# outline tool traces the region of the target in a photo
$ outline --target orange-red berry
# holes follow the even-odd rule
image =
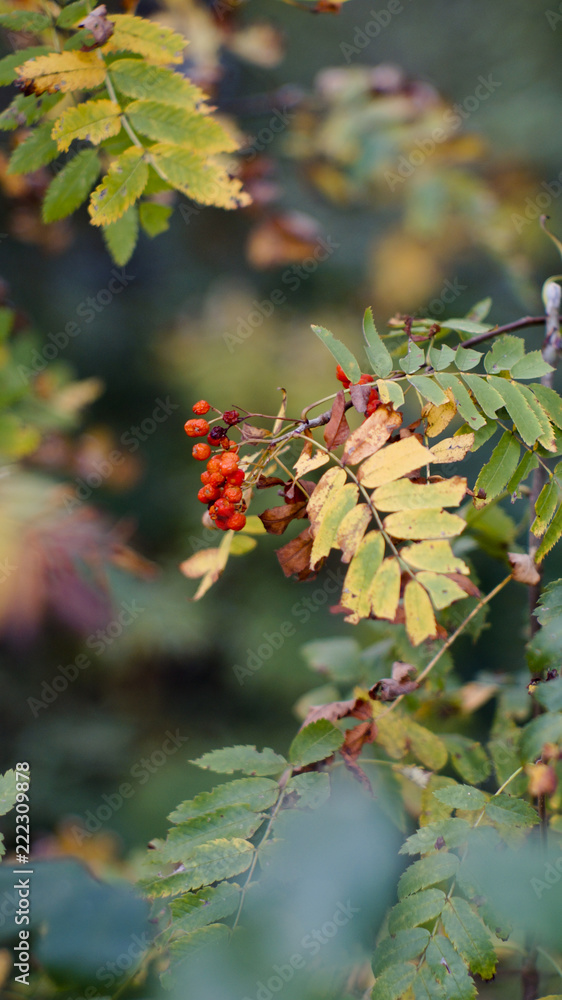
[[[212,473],[216,473],[220,472],[220,458],[223,456],[212,456],[207,463],[207,470]]]
[[[200,478],[201,482],[203,485],[207,485],[212,484],[212,475],[210,472],[206,471],[201,474]]]
[[[209,445],[201,442],[194,445],[192,450],[192,454],[195,459],[201,461],[205,461],[210,457],[211,453],[211,449]]]
[[[223,486],[226,481],[224,475],[220,472],[210,472],[210,482],[214,487],[219,488]]]
[[[336,378],[343,384],[344,388],[348,388],[351,384],[350,379],[346,375],[342,367],[338,364],[336,368]]]
[[[236,471],[238,467],[238,460],[237,456],[229,452],[220,456],[220,471],[226,476],[228,476]]]
[[[245,475],[243,470],[238,468],[234,473],[228,474],[227,479],[229,485],[236,486],[241,486],[244,481]]]
[[[207,435],[209,431],[209,425],[207,421],[202,419],[190,419],[185,423],[184,428],[187,435],[191,437],[202,437]]]
[[[374,413],[380,404],[380,399],[377,389],[372,389],[369,396],[365,413],[365,416],[368,417]]]
[[[229,486],[224,489],[224,494],[225,499],[234,504],[238,503],[242,498],[242,490],[237,486]]]
[[[197,497],[199,501],[206,504],[213,503],[217,499],[219,495],[216,489],[209,484],[201,487],[201,488],[198,492]]]
[[[229,437],[223,437],[220,442],[222,449],[227,451],[230,450],[232,442],[227,438]]]
[[[210,409],[210,404],[205,400],[200,400],[194,404],[192,408],[193,412],[201,416],[206,414]]]
[[[361,385],[368,384],[374,382],[374,378],[372,375],[368,374],[361,374],[360,381],[356,384]]]
[[[245,526],[246,522],[246,518],[244,514],[236,512],[227,520],[227,528],[235,531],[239,531]]]

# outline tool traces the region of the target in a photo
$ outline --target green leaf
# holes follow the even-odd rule
[[[416,893],[407,897],[394,906],[389,915],[388,922],[389,933],[394,934],[401,930],[408,929],[427,922],[434,919],[440,915],[446,900],[445,894],[441,890],[430,888]]]
[[[174,895],[183,891],[196,889],[240,874],[249,868],[254,852],[252,845],[245,840],[220,838],[196,847],[181,871],[161,879],[141,880],[140,886],[149,896]]]
[[[372,966],[374,975],[379,976],[387,967],[399,962],[407,962],[416,959],[425,949],[429,941],[429,932],[424,928],[416,927],[408,930],[400,931],[394,936],[386,938],[376,946],[373,958]]]
[[[78,153],[63,167],[50,184],[43,201],[42,214],[44,223],[48,223],[64,218],[69,215],[85,201],[100,172],[101,167],[97,151],[93,149],[84,149]]]
[[[482,783],[490,776],[492,769],[491,761],[480,743],[456,734],[449,734],[442,737],[449,751],[454,768],[465,782],[474,785]]]
[[[498,426],[494,420],[487,419],[486,424],[475,432],[474,432],[474,440],[470,449],[471,455],[475,452],[494,436],[498,428]],[[459,428],[457,433],[461,436],[470,432],[470,428],[468,424],[464,424]]]
[[[442,610],[448,607],[456,601],[467,598],[467,593],[453,580],[446,576],[424,571],[422,571],[416,574],[416,578],[421,585],[427,590],[434,606],[438,610]]]
[[[538,606],[534,613],[543,627],[560,624],[562,617],[562,580],[558,580],[549,584],[544,590],[540,596]]]
[[[16,786],[18,779],[14,770],[10,769],[0,776],[0,816],[6,815],[12,809],[16,802],[16,797],[17,793]]]
[[[359,382],[361,375],[361,371],[358,363],[353,355],[345,345],[334,337],[328,330],[320,326],[312,325],[312,330],[326,346],[351,382],[355,383]]]
[[[502,378],[490,376],[489,380],[492,385],[502,397],[508,412],[523,440],[529,445],[534,445],[542,433],[541,426],[519,387],[514,383]]]
[[[12,102],[0,115],[0,130],[5,131],[11,131],[24,125],[31,125],[37,116],[38,99],[33,95],[27,95],[19,94]]]
[[[447,761],[448,753],[445,745],[439,736],[410,718],[407,723],[407,737],[412,753],[429,769],[437,771],[444,767]]]
[[[139,223],[138,208],[132,204],[122,217],[115,222],[103,227],[102,231],[104,240],[112,258],[117,265],[124,266],[130,259],[134,251],[138,237]]]
[[[58,154],[57,146],[51,137],[52,124],[49,120],[36,127],[26,139],[17,146],[11,157],[8,169],[8,174],[31,173],[46,165],[56,158]]]
[[[58,28],[68,29],[76,25],[78,21],[83,20],[91,10],[91,3],[87,0],[74,0],[76,2],[68,3],[57,17],[56,24]]]
[[[324,760],[340,748],[344,741],[344,734],[326,719],[319,719],[303,728],[294,739],[289,750],[289,759],[294,767],[304,767],[316,762]]]
[[[536,718],[524,726],[521,734],[520,745],[520,753],[523,763],[533,762],[541,755],[542,749],[546,743],[553,743],[558,744],[562,739],[562,715],[556,714],[546,714]]]
[[[484,378],[478,375],[472,375],[462,374],[463,380],[473,394],[477,402],[488,417],[495,418],[497,410],[503,408],[505,404],[503,399]]]
[[[126,58],[115,61],[110,66],[110,75],[117,89],[126,96],[142,100],[148,100],[179,107],[185,110],[193,109],[204,103],[206,94],[181,74],[160,66],[151,66],[141,59]]]
[[[532,471],[538,467],[538,459],[535,453],[526,450],[521,461],[517,467],[513,475],[509,481],[506,487],[507,492],[511,494],[515,492],[520,483],[525,481]]]
[[[451,388],[460,413],[469,425],[471,430],[476,430],[486,424],[486,420],[476,408],[467,390],[461,381],[459,377],[451,374],[441,373],[435,377],[443,389]]]
[[[151,237],[155,237],[166,231],[169,227],[169,220],[172,213],[172,206],[165,205],[150,201],[142,201],[139,206],[139,210],[140,224],[144,231]]]
[[[144,150],[135,147],[131,147],[117,157],[111,165],[108,172],[92,194],[89,207],[92,224],[97,225],[107,225],[119,219],[126,211],[141,195],[148,180],[148,167],[144,157]]]
[[[541,704],[550,712],[558,712],[562,710],[562,677],[560,676],[541,684],[537,684],[534,694],[535,699]]]
[[[28,10],[23,10],[0,14],[0,26],[7,31],[37,33],[43,31],[50,27],[52,24],[51,18],[45,14]]]
[[[461,346],[457,348],[455,355],[455,364],[458,370],[462,372],[466,372],[478,365],[482,356],[482,352],[475,351],[471,349],[466,349]]]
[[[559,497],[559,490],[556,482],[553,480],[545,484],[538,497],[535,506],[535,512],[536,516],[531,526],[531,530],[535,536],[540,537],[544,534],[557,508]]]
[[[310,566],[315,566],[328,555],[332,547],[336,546],[336,537],[338,529],[346,514],[355,508],[358,498],[359,490],[358,486],[352,483],[348,483],[339,489],[333,491],[322,508],[319,517],[314,526],[314,539],[310,556]]]
[[[463,333],[474,335],[487,332],[492,329],[492,326],[474,321],[466,318],[441,320],[439,325],[443,328],[450,329]]]
[[[434,379],[428,376],[412,376],[408,378],[409,383],[427,400],[436,405],[442,405],[448,401],[448,398],[436,383]]]
[[[401,876],[398,885],[398,896],[400,900],[414,893],[449,879],[455,875],[459,864],[459,858],[454,854],[444,851],[426,856],[413,863]]]
[[[536,417],[541,428],[541,434],[538,439],[545,449],[555,453],[556,449],[556,445],[554,428],[550,421],[546,411],[532,392],[531,387],[524,385],[519,385],[518,388]]]
[[[437,371],[442,371],[454,363],[456,353],[453,349],[446,345],[444,345],[440,348],[431,345],[427,353],[427,362]]]
[[[501,493],[510,479],[514,474],[519,462],[520,445],[514,435],[506,431],[494,449],[489,461],[482,468],[475,484],[475,493],[482,489],[486,496],[486,500],[490,501]]]
[[[67,151],[74,140],[84,139],[96,145],[121,131],[121,110],[118,104],[111,100],[105,99],[87,100],[74,107],[67,108],[57,120],[52,129],[52,136],[61,151]]]
[[[469,311],[468,316],[469,319],[474,321],[481,322],[487,318],[492,306],[492,298],[488,296],[483,299],[478,301]]]
[[[445,986],[445,996],[460,1000],[471,1000],[476,994],[476,987],[464,963],[447,938],[442,935],[436,935],[429,943],[425,956],[427,965],[437,982]]]
[[[513,827],[530,827],[535,825],[540,821],[536,812],[524,799],[512,797],[503,793],[494,796],[486,805],[486,815],[493,822]]]
[[[240,895],[240,887],[235,883],[223,882],[215,887],[203,889],[196,893],[187,893],[178,898],[171,901],[170,907],[175,931],[191,932],[229,916],[238,908]]]
[[[539,383],[531,387],[532,391],[547,413],[552,422],[556,424],[557,427],[562,428],[562,399],[555,390],[547,386],[544,386]]]
[[[454,897],[449,899],[442,913],[442,921],[445,932],[458,953],[464,958],[473,973],[479,975],[486,980],[490,979],[494,976],[497,960],[490,936],[483,923],[465,899]]]
[[[443,821],[428,824],[420,828],[408,838],[399,850],[399,854],[423,854],[446,847],[450,850],[456,848],[465,843],[471,828],[466,820],[458,818],[450,818]]]
[[[388,394],[388,399],[393,405],[398,410],[404,403],[404,394],[400,385],[396,380],[387,380],[377,379],[376,384],[382,401],[385,401],[384,393]]]
[[[514,364],[511,370],[511,376],[515,379],[539,379],[544,375],[554,370],[552,366],[545,361],[540,350],[536,350],[527,354]]]
[[[558,510],[546,531],[542,541],[535,555],[535,560],[538,564],[543,559],[559,540],[562,535],[562,505]]]
[[[363,321],[363,333],[366,344],[366,352],[372,367],[374,373],[383,379],[387,378],[393,370],[393,363],[392,358],[376,329],[371,308],[370,307],[365,310]]]
[[[276,803],[279,793],[279,788],[277,782],[267,778],[255,778],[237,779],[216,787],[212,791],[199,793],[194,799],[183,802],[169,815],[168,819],[176,824],[193,818],[206,815],[227,806],[245,806],[257,812],[264,811]]]
[[[425,364],[425,357],[424,352],[420,346],[414,341],[409,338],[407,353],[405,357],[399,360],[399,366],[406,374],[412,374]]]
[[[408,963],[404,965],[403,960],[399,964],[388,966],[377,978],[371,994],[371,1000],[397,1000],[404,995],[412,983],[416,976],[416,969],[414,965]]]
[[[320,772],[307,772],[291,777],[287,783],[286,787],[287,793],[294,792],[299,796],[298,806],[302,808],[310,808],[314,809],[320,806],[329,798],[330,792],[330,779],[328,774]]]
[[[286,759],[269,748],[259,751],[253,745],[238,745],[233,747],[210,751],[199,758],[190,762],[199,767],[220,773],[232,773],[236,771],[240,771],[246,774],[260,776],[279,773],[284,770],[287,765]]]
[[[520,338],[512,335],[503,335],[495,340],[491,351],[486,354],[484,360],[484,365],[486,372],[491,375],[496,375],[503,371],[510,371],[514,365],[524,357],[525,351],[524,341]]]
[[[48,53],[51,50],[45,46],[35,46],[13,52],[0,59],[0,85],[7,85],[14,82],[17,78],[16,69],[24,62],[28,60]]]
[[[469,810],[480,810],[486,805],[487,797],[483,792],[469,785],[454,784],[434,791],[435,798],[454,809]]]
[[[182,146],[192,147],[196,150],[205,152],[209,154],[235,151],[239,144],[224,128],[218,120],[195,111],[151,100],[136,100],[126,108],[127,117],[135,129],[152,140],[172,143]]]
[[[263,815],[255,812],[246,805],[229,805],[216,811],[190,819],[175,826],[168,832],[168,837],[158,851],[158,856],[168,862],[181,862],[184,866],[188,860],[201,845],[220,838],[240,838],[245,840],[251,837],[261,825],[264,819]]]

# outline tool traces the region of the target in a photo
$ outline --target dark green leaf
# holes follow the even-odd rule
[[[445,894],[441,890],[430,888],[419,892],[407,897],[393,907],[389,914],[388,923],[389,930],[391,934],[423,924],[434,919],[440,915],[446,900]]]
[[[399,964],[388,966],[377,978],[371,994],[371,1000],[397,1000],[404,995],[412,983],[416,975],[416,969],[414,965],[401,962]]]
[[[476,810],[481,809],[485,806],[487,799],[486,795],[479,790],[469,785],[454,784],[440,789],[436,789],[433,793],[438,800],[455,809],[468,810]]]
[[[485,419],[475,406],[467,390],[458,376],[445,373],[441,373],[435,377],[443,389],[451,388],[460,413],[469,425],[471,430],[476,430],[486,424]]]
[[[14,82],[17,77],[16,69],[26,61],[41,55],[49,54],[50,49],[45,46],[34,46],[19,50],[3,57],[0,61],[0,85],[7,85]]]
[[[491,763],[486,752],[479,742],[468,739],[462,735],[450,734],[442,737],[449,751],[454,768],[465,781],[472,785],[480,784],[490,776],[492,768]]]
[[[240,887],[235,883],[223,882],[215,887],[203,889],[196,893],[187,893],[177,899],[171,900],[170,909],[172,914],[174,930],[190,932],[199,928],[227,917],[235,911],[239,905]]]
[[[66,217],[76,210],[86,199],[100,172],[101,167],[97,151],[93,149],[84,149],[78,153],[65,165],[55,177],[48,188],[43,202],[42,213],[43,221],[49,223]]]
[[[526,450],[522,458],[513,475],[509,481],[506,487],[507,492],[511,494],[515,492],[520,483],[525,481],[531,472],[538,467],[538,461],[537,457],[532,451]]]
[[[535,692],[535,699],[541,704],[550,712],[558,712],[562,710],[562,676],[559,676],[537,686]]]
[[[425,854],[429,852],[445,848],[450,850],[460,846],[466,841],[470,828],[469,824],[464,819],[456,818],[450,818],[443,821],[428,824],[420,828],[406,840],[400,849],[399,854]]]
[[[503,408],[505,404],[503,398],[496,392],[485,378],[478,375],[473,375],[463,374],[462,378],[474,396],[476,400],[486,415],[492,418],[495,417],[497,410]]]
[[[539,384],[531,386],[532,391],[546,411],[552,421],[560,428],[562,428],[562,398],[552,388]]]
[[[501,493],[517,468],[520,452],[520,444],[511,432],[505,432],[493,451],[489,461],[482,468],[475,484],[475,492],[484,491],[487,500],[491,500]]]
[[[264,817],[244,805],[231,805],[222,808],[213,813],[207,813],[203,816],[196,817],[176,825],[169,831],[167,839],[158,850],[158,856],[167,862],[181,862],[184,866],[189,858],[191,858],[200,846],[218,838],[240,838],[245,840],[251,837],[262,824]]]
[[[333,754],[342,744],[344,740],[344,734],[326,719],[320,719],[303,728],[294,739],[289,750],[289,758],[293,766],[302,767],[325,759]]]
[[[312,329],[319,338],[330,351],[337,362],[341,367],[351,383],[355,383],[359,382],[361,375],[361,370],[357,361],[354,356],[344,344],[333,336],[328,330],[320,326],[312,325]]]
[[[504,371],[510,371],[513,366],[524,356],[525,350],[524,340],[515,336],[505,334],[495,340],[492,349],[485,355],[484,362],[484,366],[488,374],[496,375]]]
[[[429,932],[423,928],[417,927],[408,930],[400,931],[393,937],[388,937],[378,944],[374,953],[372,966],[375,976],[379,976],[386,968],[400,961],[405,962],[416,959],[426,947],[429,940]]]
[[[455,896],[447,902],[442,914],[443,927],[448,937],[456,950],[469,965],[472,972],[479,975],[486,980],[494,976],[497,960],[490,936],[479,917],[465,900]]]
[[[505,379],[490,376],[490,382],[504,400],[506,408],[522,438],[527,445],[533,445],[543,433],[539,422],[520,389],[516,384]]]
[[[369,306],[365,312],[363,322],[363,333],[366,343],[366,352],[373,370],[375,374],[384,379],[393,371],[393,363],[392,358],[376,329],[373,318],[372,310]]]
[[[503,793],[493,797],[486,805],[486,814],[493,822],[513,827],[529,827],[538,823],[539,819],[536,812],[524,799],[513,797]]]
[[[279,793],[279,787],[276,781],[266,778],[241,778],[218,786],[211,791],[198,794],[194,799],[183,802],[168,816],[169,820],[175,823],[180,823],[199,816],[207,815],[227,806],[245,806],[257,812],[264,811],[276,803]]]
[[[547,743],[553,743],[558,744],[562,739],[562,714],[547,714],[535,718],[524,727],[521,735],[520,748],[521,758],[524,763],[536,761],[541,755],[543,746]]]
[[[454,876],[458,867],[459,858],[454,854],[443,850],[427,856],[413,863],[401,876],[398,885],[398,896],[400,900],[420,890],[437,884]]]
[[[238,770],[249,775],[261,776],[280,773],[287,765],[286,759],[269,748],[259,751],[253,745],[238,745],[233,747],[208,752],[191,762],[199,767],[220,773],[232,773]]]

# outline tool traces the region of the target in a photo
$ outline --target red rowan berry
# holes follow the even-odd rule
[[[207,439],[209,444],[212,445],[217,446],[224,436],[226,436],[228,429],[224,427],[216,425],[210,431]]]
[[[236,531],[240,531],[244,527],[246,523],[246,519],[245,515],[241,513],[235,512],[227,521],[227,528]]]
[[[238,503],[242,498],[242,490],[237,486],[229,486],[224,489],[224,494],[225,499],[234,504]]]
[[[202,486],[197,495],[198,500],[203,503],[207,504],[211,503],[216,500],[219,494],[216,489],[209,484]]]
[[[380,398],[377,389],[372,389],[369,396],[365,413],[366,417],[372,415],[376,410],[380,404]]]
[[[224,517],[229,517],[235,512],[235,508],[233,503],[229,502],[225,497],[221,497],[216,500],[214,506],[216,511],[219,516]]]
[[[192,454],[195,459],[201,461],[205,461],[210,457],[211,453],[211,449],[209,445],[201,442],[194,445],[192,450]]]
[[[229,485],[234,486],[241,486],[244,481],[245,475],[243,469],[236,469],[236,471],[232,473],[227,475],[227,480]]]
[[[206,471],[201,474],[200,478],[202,485],[210,485],[208,484],[215,485],[212,481],[212,474],[208,471]]]
[[[200,400],[193,405],[192,409],[194,413],[201,416],[206,414],[210,409],[210,404],[205,400]]]
[[[238,465],[238,460],[237,456],[229,452],[220,456],[220,471],[226,476],[227,476],[237,471]]]
[[[351,384],[350,379],[346,375],[341,366],[338,363],[336,370],[336,378],[343,384],[344,388],[348,388]]]
[[[223,437],[220,442],[222,449],[226,451],[230,450],[232,442],[227,438],[229,437]]]
[[[223,414],[223,418],[224,422],[230,426],[232,426],[239,422],[240,416],[239,412],[235,410],[227,411]]]
[[[184,424],[184,429],[188,436],[193,437],[203,437],[209,433],[209,425],[207,421],[202,419],[190,419]]]
[[[374,378],[372,375],[368,374],[361,374],[360,381],[356,384],[361,385],[368,384],[374,382]]]
[[[210,472],[210,482],[214,487],[219,488],[223,486],[226,481],[224,475],[220,472]]]

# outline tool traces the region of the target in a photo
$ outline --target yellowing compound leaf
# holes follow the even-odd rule
[[[106,72],[105,63],[95,54],[76,51],[68,51],[59,53],[51,53],[24,62],[18,69],[18,79],[32,87],[35,93],[63,91],[90,90],[103,85]]]
[[[437,436],[443,432],[456,415],[457,408],[453,392],[451,388],[445,388],[445,394],[448,401],[440,405],[435,405],[429,402],[423,407],[422,416],[426,421],[426,431],[427,437],[432,438]]]
[[[312,494],[308,503],[307,512],[313,532],[316,530],[322,515],[322,511],[331,493],[339,491],[344,485],[346,481],[346,474],[343,469],[332,467],[321,478]]]
[[[382,533],[372,531],[365,536],[351,562],[344,581],[341,598],[341,605],[355,613],[345,619],[354,623],[369,616],[371,608],[369,597],[369,586],[383,559],[385,548],[385,542]]]
[[[196,152],[168,143],[159,143],[150,148],[150,154],[159,171],[171,185],[200,204],[213,205],[227,209],[232,209],[247,206],[251,200],[249,195],[242,191],[241,181],[231,177],[224,162],[212,156],[207,156],[202,152]]]
[[[466,455],[471,449],[474,443],[474,433],[470,433],[457,435],[449,438],[444,439],[432,446],[431,452],[433,457],[432,461],[439,464],[448,464],[457,462],[463,460]]]
[[[104,99],[87,101],[77,106],[67,109],[57,120],[52,131],[52,138],[56,140],[59,150],[67,151],[74,139],[85,139],[95,145],[110,137],[118,134],[121,129],[120,106],[113,101]]]
[[[428,638],[435,638],[437,634],[436,621],[430,599],[421,584],[414,580],[410,580],[406,586],[404,594],[404,605],[406,630],[412,645],[416,646]]]
[[[89,212],[93,224],[98,226],[110,224],[122,216],[129,206],[135,202],[141,195],[148,181],[148,167],[144,157],[144,151],[135,147],[130,147],[113,161],[108,172],[92,194],[89,206]]]
[[[377,488],[374,492],[372,498],[375,505],[379,510],[388,511],[414,510],[426,508],[435,508],[455,506],[459,506],[466,493],[467,482],[465,478],[455,476],[448,480],[426,484],[414,483],[408,479],[402,479]]]
[[[180,63],[183,58],[183,50],[187,44],[183,36],[162,25],[144,18],[127,14],[117,15],[109,15],[108,20],[114,25],[114,33],[103,47],[102,52],[127,51],[135,52],[143,56],[149,62],[164,65],[172,63]]]
[[[220,577],[227,563],[233,536],[233,532],[228,530],[218,548],[210,548],[196,553],[187,560],[180,564],[180,571],[187,577],[191,579],[203,578],[192,600],[195,601],[200,599]]]
[[[399,511],[389,515],[384,519],[384,530],[394,538],[417,540],[424,539],[436,539],[453,537],[460,534],[466,526],[466,522],[459,516],[437,509],[424,509],[420,510]]]
[[[342,551],[342,562],[349,563],[351,559],[355,554],[360,543],[365,533],[367,527],[372,517],[372,512],[367,504],[357,504],[354,508],[345,515],[337,531],[336,538],[336,544]]]
[[[540,563],[543,559],[559,540],[562,535],[562,504],[558,510],[545,533],[540,546],[535,555],[535,562]]]
[[[378,569],[369,587],[368,595],[372,612],[377,618],[384,618],[392,621],[395,617],[400,595],[400,568],[398,560],[394,557],[389,557],[384,560]]]
[[[358,471],[358,479],[366,487],[374,488],[394,481],[435,460],[433,452],[421,445],[414,435],[389,445],[365,460]]]
[[[416,574],[416,578],[428,592],[435,608],[440,610],[449,606],[456,601],[468,597],[467,593],[455,581],[444,575],[426,571],[423,571]]]
[[[535,504],[535,512],[536,516],[531,526],[531,530],[536,537],[542,537],[555,513],[558,502],[559,494],[558,485],[554,479],[544,485]]]
[[[469,575],[469,569],[464,562],[453,554],[450,544],[446,541],[425,541],[401,549],[401,558],[410,566],[416,569],[431,571],[439,573],[458,573]]]
[[[310,565],[313,569],[321,559],[327,556],[336,542],[336,535],[343,518],[355,507],[358,497],[358,488],[355,484],[349,483],[339,489],[332,491],[323,506],[313,528],[314,540],[311,553]]]
[[[379,406],[374,413],[365,420],[348,438],[342,458],[343,463],[354,465],[362,461],[379,450],[390,437],[393,430],[402,424],[402,414],[387,406]]]
[[[197,151],[212,154],[235,151],[239,145],[238,141],[226,131],[222,124],[215,119],[190,109],[186,109],[153,100],[137,100],[128,105],[126,111],[127,117],[136,131],[153,140],[185,146]]]
[[[203,91],[179,73],[164,67],[147,65],[144,60],[129,58],[112,62],[109,68],[110,75],[117,89],[124,95],[141,100],[149,100],[180,107],[187,110],[198,107],[202,110],[206,110],[204,102],[207,97]]]

